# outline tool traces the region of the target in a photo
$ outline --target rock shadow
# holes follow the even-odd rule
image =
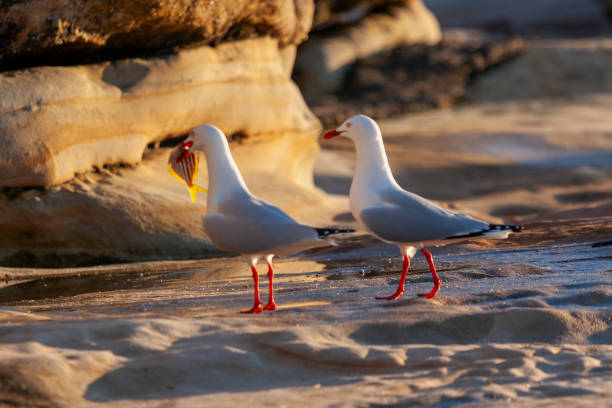
[[[127,61],[117,61],[112,63],[105,68],[102,74],[102,80],[109,84],[120,88],[123,92],[128,91],[142,81],[146,79],[151,69],[145,64],[129,60]]]

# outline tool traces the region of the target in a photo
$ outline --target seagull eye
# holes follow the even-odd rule
[[[345,126],[348,128],[349,128],[353,125],[349,122],[347,122]]]

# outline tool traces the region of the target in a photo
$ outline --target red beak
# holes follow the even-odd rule
[[[329,139],[342,134],[342,132],[339,132],[335,130],[330,130],[324,134],[323,139]]]

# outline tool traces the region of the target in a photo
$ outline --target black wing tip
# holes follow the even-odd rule
[[[354,229],[344,228],[314,228],[317,233],[320,237],[326,237],[330,235],[342,233],[351,233],[356,231]]]
[[[447,237],[447,239],[469,238],[482,236],[488,232],[495,231],[511,230],[513,232],[522,232],[522,226],[516,225],[491,224],[489,223],[489,227],[480,231]]]
[[[523,228],[522,226],[518,225],[514,225],[494,224],[490,224],[489,226],[489,230],[487,231],[498,230],[511,230],[514,232],[521,232]]]
[[[612,245],[612,240],[608,240],[606,241],[602,241],[593,243],[591,246],[594,248],[606,246],[608,246]]]

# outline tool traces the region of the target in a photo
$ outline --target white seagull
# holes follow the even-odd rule
[[[352,230],[314,228],[298,223],[277,207],[253,195],[248,189],[231,154],[226,137],[222,131],[211,125],[203,125],[192,129],[186,141],[177,147],[183,152],[178,160],[183,160],[198,151],[203,151],[206,156],[209,180],[207,203],[207,214],[203,218],[204,228],[208,236],[215,245],[223,250],[244,255],[251,268],[254,285],[254,307],[241,313],[257,313],[266,310],[276,310],[273,292],[273,273],[272,260],[275,255],[287,256],[310,248],[335,245],[327,236],[335,233],[352,232]],[[268,303],[263,307],[259,296],[257,263],[262,257],[268,264],[269,294]]]
[[[429,265],[435,287],[428,293],[418,295],[432,299],[442,285],[435,268],[432,255],[425,247],[430,245],[437,246],[475,237],[498,239],[506,238],[512,232],[521,231],[521,226],[489,224],[466,215],[448,211],[417,195],[402,189],[395,180],[391,172],[386,155],[380,130],[375,121],[364,115],[356,115],[347,120],[335,130],[328,131],[323,138],[328,139],[341,135],[349,138],[354,142],[357,154],[356,167],[350,190],[350,209],[356,220],[368,231],[380,240],[397,245],[403,255],[403,268],[398,287],[395,294],[377,299],[397,300],[403,293],[405,280],[410,261],[418,248],[423,253]]]

